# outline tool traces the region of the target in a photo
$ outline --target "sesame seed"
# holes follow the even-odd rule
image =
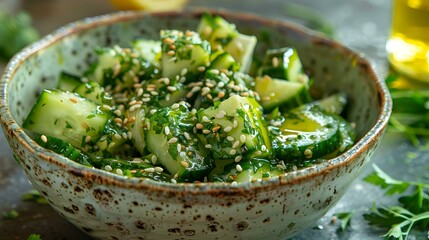
[[[117,109],[114,111],[115,116],[116,115],[119,116],[123,115],[122,114],[121,110]]]
[[[181,161],[180,163],[183,167],[188,168],[189,167],[189,163],[185,161]]]
[[[154,167],[155,172],[159,172],[157,173],[163,172],[164,169],[161,167]]]
[[[236,141],[236,143],[235,141],[233,145],[232,148],[236,148],[240,145],[240,141]]]
[[[124,125],[128,123],[128,118],[125,118],[123,121],[123,123]]]
[[[112,167],[110,165],[106,165],[104,168],[105,170],[110,172],[111,170],[112,172]]]
[[[170,79],[168,78],[161,78],[166,85],[169,85],[170,83]]]
[[[143,98],[142,101],[144,102],[148,102],[152,99],[150,98]]]
[[[206,143],[205,148],[210,149],[212,148],[212,145],[211,144],[207,144]]]
[[[122,134],[122,138],[125,139],[127,139],[128,136],[127,133],[123,132]]]
[[[279,164],[275,166],[277,167],[277,168],[281,170],[285,170],[284,166],[280,164]]]
[[[68,99],[73,103],[77,103],[78,101],[78,99],[74,97],[72,97]]]
[[[185,68],[181,70],[181,75],[183,76],[187,74],[188,70],[189,69]]]
[[[273,57],[272,60],[272,66],[274,67],[278,67],[279,65],[279,59],[277,57]]]
[[[119,175],[123,175],[123,171],[120,169],[116,169],[116,173]]]
[[[200,86],[194,86],[191,90],[191,92],[196,92],[202,89],[201,88]]]
[[[233,88],[234,91],[238,91],[237,92],[242,90],[242,87],[239,85],[235,85]]]
[[[222,126],[216,126],[212,128],[213,133],[214,132],[218,131],[221,127]]]
[[[197,129],[203,129],[204,127],[204,125],[200,123],[197,123],[196,126]]]
[[[177,150],[179,153],[182,149],[182,148],[181,144],[177,144]]]
[[[220,73],[218,69],[211,69],[210,72],[217,75]]]
[[[150,125],[151,127],[150,122],[149,120],[146,124],[147,129],[150,129]]]
[[[48,140],[46,136],[45,135],[41,135],[41,140],[46,143]]]
[[[210,88],[206,87],[203,87],[201,91],[201,95],[204,96],[208,94],[209,92],[210,94]]]
[[[155,170],[152,166],[151,168],[147,168],[143,170],[146,172],[152,173],[156,171]]]
[[[156,164],[156,163],[158,159],[156,155],[152,155],[151,158],[151,160],[152,164]]]
[[[261,148],[262,151],[266,151],[267,149],[266,145],[262,145]]]
[[[117,133],[115,133],[114,136],[115,139],[120,140],[122,138],[121,135],[120,135]]]
[[[232,130],[232,126],[228,126],[223,129],[225,133],[226,132],[230,132]]]
[[[203,72],[207,69],[206,68],[205,66],[199,66],[197,69],[198,71]]]
[[[297,171],[298,169],[299,168],[295,165],[292,167],[293,171]]]
[[[181,106],[177,103],[174,103],[171,107],[173,109],[177,109]]]
[[[205,134],[209,134],[210,132],[210,130],[206,129],[205,128],[202,132]]]
[[[211,94],[207,94],[206,97],[207,99],[212,100],[213,98]]]
[[[207,116],[203,116],[202,119],[203,122],[210,122],[210,120]]]
[[[150,94],[154,96],[158,96],[160,94],[156,91],[151,91]]]
[[[168,37],[163,40],[165,44],[173,44],[174,42],[175,41]]]
[[[184,132],[184,135],[187,140],[190,140],[190,136],[188,132]]]
[[[220,88],[223,88],[225,85],[225,83],[223,82],[218,82],[217,86]]]
[[[104,104],[103,106],[102,104],[102,108],[109,111],[112,110],[112,107],[109,106]]]
[[[231,183],[232,186],[237,186],[239,184],[235,181],[234,181],[232,182]]]
[[[225,96],[225,92],[224,91],[220,91],[222,92],[219,92],[217,96],[219,99],[224,97]]]
[[[169,135],[170,133],[170,129],[167,125],[164,130],[165,135]]]
[[[234,149],[231,149],[230,151],[230,155],[234,155],[238,152]]]
[[[234,137],[230,136],[227,136],[227,140],[231,142],[235,140]]]
[[[304,152],[304,154],[307,158],[311,158],[313,153],[312,150],[307,148]]]
[[[176,137],[171,138],[168,142],[170,144],[176,143],[178,140]]]
[[[130,139],[131,140],[133,136],[131,131],[128,131],[127,134],[128,139]]]
[[[210,88],[212,88],[216,85],[210,82],[206,82],[205,85]]]
[[[238,156],[236,156],[234,160],[236,162],[240,162],[242,160],[242,156],[240,155]]]
[[[242,172],[243,170],[240,164],[238,164],[236,165],[236,169],[238,172]]]
[[[221,113],[219,113],[214,116],[218,119],[221,119],[225,117],[225,115]]]
[[[129,102],[130,107],[131,106],[137,103],[137,101],[135,100],[133,100]]]
[[[157,109],[151,109],[150,112],[151,115],[155,114],[157,111]]]
[[[167,90],[171,92],[177,91],[177,87],[173,86],[169,86],[168,85]]]
[[[177,182],[177,180],[173,178],[172,180],[171,178],[171,183],[172,183],[176,184]]]
[[[240,142],[244,143],[246,141],[246,137],[243,133],[241,136],[240,134]]]
[[[143,163],[143,160],[139,158],[135,158],[130,162],[133,163],[138,164]]]
[[[91,136],[87,135],[85,138],[85,142],[87,143],[91,141]]]
[[[173,57],[168,60],[173,62],[177,60],[177,57]]]
[[[169,47],[170,49],[175,50],[176,48],[176,46],[174,45],[170,45]]]

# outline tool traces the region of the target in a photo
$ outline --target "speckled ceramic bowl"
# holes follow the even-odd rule
[[[257,36],[259,40],[258,52],[269,46],[273,47],[294,46],[298,49],[303,63],[315,78],[314,94],[331,93],[341,90],[345,90],[350,98],[347,119],[356,124],[359,140],[354,147],[340,156],[321,164],[264,181],[235,186],[211,183],[201,184],[168,184],[139,179],[132,179],[85,167],[42,148],[33,142],[20,126],[42,88],[55,87],[60,70],[82,73],[95,58],[93,48],[112,44],[127,45],[134,37],[158,38],[159,29],[195,29],[202,12],[197,10],[188,10],[184,12],[150,14],[140,13],[118,13],[83,20],[62,28],[22,51],[8,64],[0,84],[0,103],[1,123],[15,157],[36,189],[43,194],[55,210],[83,231],[96,238],[105,239],[265,239],[285,239],[308,227],[327,212],[340,198],[370,159],[384,132],[391,109],[391,101],[385,85],[376,75],[371,64],[361,56],[338,44],[323,38],[307,30],[282,22],[274,21],[251,15],[220,11],[214,11],[237,25],[240,31]]]

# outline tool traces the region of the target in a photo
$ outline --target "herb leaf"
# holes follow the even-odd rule
[[[365,178],[363,180],[374,185],[378,186],[383,189],[386,189],[386,194],[388,195],[392,195],[396,193],[401,193],[405,192],[408,188],[409,187],[409,183],[400,181],[393,178],[388,175],[377,166],[373,165],[375,172],[374,172]]]
[[[351,219],[354,213],[353,211],[351,212],[345,212],[335,213],[334,216],[335,216],[342,221],[341,222],[340,229],[338,230],[344,231],[349,227],[351,223]]]

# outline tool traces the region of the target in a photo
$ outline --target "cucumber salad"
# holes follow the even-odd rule
[[[356,137],[354,127],[340,116],[348,100],[344,93],[338,93],[316,101],[312,99],[309,90],[312,82],[304,71],[297,50],[290,47],[268,50],[261,63],[257,66],[251,61],[258,38],[240,33],[233,24],[220,17],[204,14],[196,31],[160,30],[160,40],[136,39],[127,47],[102,47],[95,49],[97,60],[84,74],[80,75],[64,71],[60,73],[58,87],[43,90],[22,126],[31,133],[35,141],[43,147],[89,167],[101,169],[116,174],[165,182],[222,182],[234,184],[270,178],[324,161],[343,153],[354,144]]]

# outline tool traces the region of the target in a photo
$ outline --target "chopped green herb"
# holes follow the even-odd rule
[[[26,239],[29,240],[42,240],[42,239],[39,234],[30,234],[28,238]]]
[[[3,219],[11,220],[16,219],[19,217],[19,213],[15,210],[12,210],[8,212],[4,212],[3,215]]]
[[[354,212],[353,211],[351,212],[345,212],[335,213],[334,216],[339,219],[341,220],[341,224],[339,230],[344,231],[350,226],[352,215],[353,217]]]
[[[24,201],[33,201],[39,204],[46,204],[48,203],[46,199],[36,190],[32,190],[27,193],[21,196],[21,199]]]
[[[374,165],[375,172],[368,176],[364,180],[385,190],[385,193],[389,195],[400,194],[404,194],[407,192],[412,191],[410,194],[402,196],[398,198],[399,206],[379,207],[373,206],[372,213],[364,214],[364,218],[372,225],[382,228],[387,228],[388,232],[383,236],[387,239],[407,239],[412,229],[415,229],[423,231],[429,229],[429,184],[423,182],[405,181],[401,181],[393,178],[388,175],[379,168]]]

